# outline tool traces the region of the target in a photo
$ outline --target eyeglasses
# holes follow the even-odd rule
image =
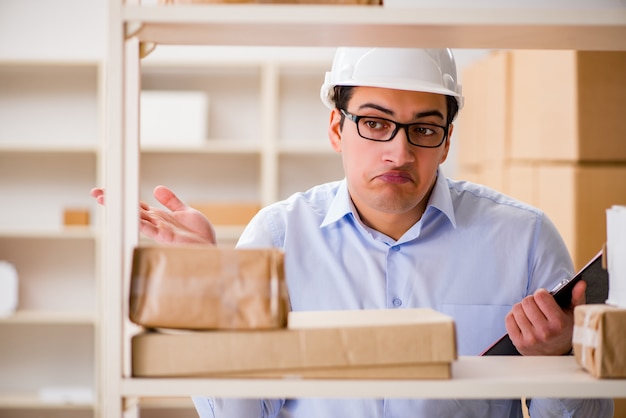
[[[427,123],[418,123],[404,124],[388,119],[376,117],[352,115],[341,108],[341,113],[347,118],[356,124],[358,134],[365,139],[380,142],[384,142],[391,141],[396,135],[400,129],[404,129],[409,143],[415,146],[427,148],[437,148],[443,143],[448,134],[448,127]]]

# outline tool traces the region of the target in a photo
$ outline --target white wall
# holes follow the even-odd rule
[[[33,60],[37,61],[72,60],[100,60],[106,56],[107,0],[0,0],[0,60]]]

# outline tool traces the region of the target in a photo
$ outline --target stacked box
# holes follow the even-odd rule
[[[273,248],[261,249],[237,249],[190,245],[186,246],[142,246],[135,249],[133,257],[129,306],[130,320],[143,327],[195,330],[220,329],[242,330],[249,329],[273,329],[286,327],[289,304],[284,273],[284,255],[281,250]]]
[[[626,162],[626,126],[623,122],[624,101],[626,97],[626,52],[614,51],[543,51],[511,51],[511,134],[510,143],[512,160],[528,160],[578,162]]]
[[[203,331],[183,333],[145,332],[134,336],[132,340],[132,372],[134,377],[197,377],[202,376],[225,377],[378,378],[396,379],[411,378],[446,379],[451,377],[451,363],[457,358],[455,326],[452,318],[430,309],[415,309],[302,312],[290,312],[288,329],[260,331]]]

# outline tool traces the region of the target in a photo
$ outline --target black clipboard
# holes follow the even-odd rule
[[[566,307],[570,305],[572,293],[572,289],[577,282],[581,280],[586,281],[588,286],[586,293],[587,303],[605,303],[608,296],[608,273],[603,265],[603,252],[601,249],[584,267],[569,280],[564,280],[550,292],[554,297],[559,306]],[[481,355],[520,355],[507,333],[484,351]]]

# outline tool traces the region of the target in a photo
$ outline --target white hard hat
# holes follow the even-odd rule
[[[452,96],[456,98],[460,109],[463,105],[463,98],[461,92],[461,87],[457,82],[456,65],[450,49],[385,48],[342,47],[337,49],[333,62],[331,71],[326,73],[325,81],[321,88],[320,96],[324,104],[330,108],[334,108],[333,88],[338,85],[345,86],[364,86],[434,93]]]

